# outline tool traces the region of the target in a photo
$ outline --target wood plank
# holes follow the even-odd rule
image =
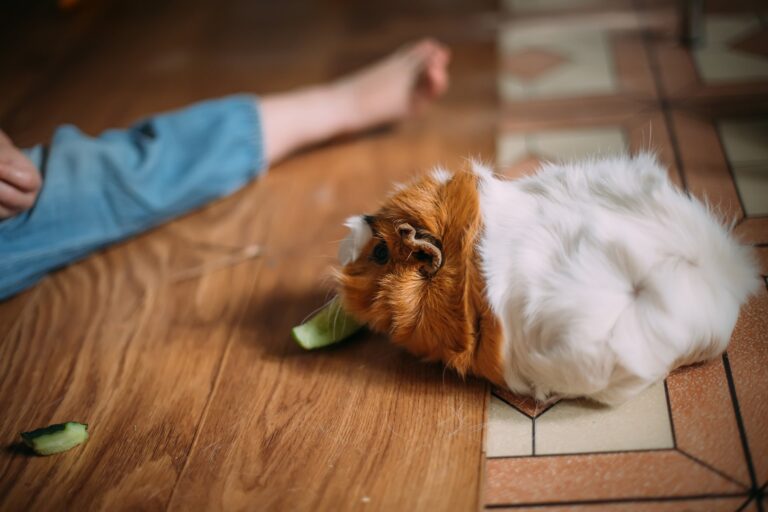
[[[300,353],[288,336],[288,329],[325,300],[328,274],[344,216],[373,208],[392,183],[439,163],[458,167],[468,155],[492,156],[495,127],[495,57],[490,34],[465,15],[488,5],[475,5],[439,16],[439,32],[455,44],[454,86],[449,97],[422,120],[307,151],[234,196],[54,274],[31,291],[0,305],[0,437],[11,444],[19,432],[53,422],[77,419],[91,423],[92,439],[66,455],[35,459],[16,447],[0,453],[0,510],[106,508],[245,508],[254,503],[289,508],[351,508],[365,500],[375,509],[474,509],[479,505],[485,384],[474,381],[464,383],[438,366],[423,364],[369,334],[317,355]],[[150,9],[151,2],[116,2],[84,48],[57,77],[6,119],[12,135],[24,145],[43,139],[61,122],[73,122],[92,134],[152,111],[179,106],[193,100],[257,87],[263,92],[323,79],[350,65],[348,48],[363,40],[355,57],[376,56],[413,35],[430,33],[430,17],[403,4],[380,21],[386,28],[379,39],[358,28],[365,14],[351,9],[289,2],[284,13],[243,0],[219,8],[207,3],[175,0]],[[256,242],[264,248],[264,257],[176,283],[171,275],[219,259],[228,249]]]
[[[482,128],[446,105],[427,120],[391,133],[311,152],[282,166],[260,183],[272,196],[291,197],[290,203],[278,205],[271,215],[277,219],[265,243],[270,267],[262,267],[240,334],[233,339],[216,389],[188,463],[169,507],[175,511],[198,507],[218,509],[240,508],[248,501],[266,509],[316,509],[351,508],[363,504],[377,510],[407,509],[474,510],[479,500],[485,384],[475,382],[464,383],[440,367],[424,365],[376,337],[364,334],[336,349],[305,354],[291,342],[288,330],[327,298],[326,270],[336,248],[326,242],[343,237],[340,221],[348,215],[372,210],[392,179],[406,178],[416,169],[425,169],[438,162],[457,167],[465,154],[489,153],[493,122]],[[334,186],[323,186],[332,174]]]

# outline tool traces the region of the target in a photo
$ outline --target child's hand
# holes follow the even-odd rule
[[[34,165],[19,149],[15,147],[6,135],[0,130],[0,219],[7,218],[29,209],[35,202],[42,183],[40,173]]]

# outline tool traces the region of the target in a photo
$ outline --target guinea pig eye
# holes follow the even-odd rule
[[[378,264],[382,265],[387,263],[389,258],[389,253],[388,248],[385,242],[381,240],[374,248],[372,255],[372,259]]]

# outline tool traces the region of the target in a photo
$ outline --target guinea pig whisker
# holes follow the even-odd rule
[[[301,322],[301,324],[305,323],[306,321],[317,313],[321,310],[328,306],[331,301],[335,299],[332,298],[331,299],[327,301],[321,306],[317,308],[308,314]]]
[[[332,326],[332,336],[335,340],[336,336],[336,327],[338,320],[340,314],[341,308],[337,308],[335,312],[335,313]],[[344,326],[342,326],[343,330]]]

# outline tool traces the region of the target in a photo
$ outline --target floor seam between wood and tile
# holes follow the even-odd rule
[[[565,506],[601,505],[610,504],[635,503],[651,503],[675,501],[702,500],[728,498],[737,498],[745,496],[745,493],[722,493],[720,494],[676,495],[669,496],[633,497],[605,499],[589,500],[574,500],[538,502],[508,503],[499,503],[486,505],[486,509],[511,508],[538,507]]]

